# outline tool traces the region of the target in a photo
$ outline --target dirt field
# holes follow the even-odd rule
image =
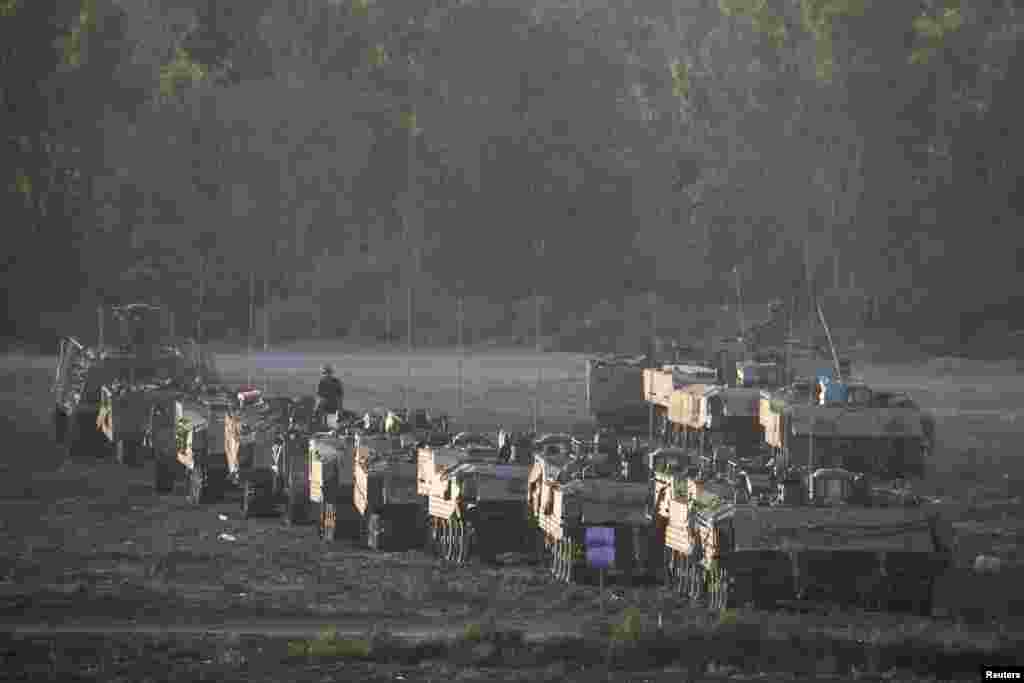
[[[328,664],[274,655],[286,639],[311,638],[328,624],[352,633],[420,631],[424,638],[455,637],[491,620],[532,635],[575,633],[601,638],[608,622],[622,621],[624,608],[635,607],[648,633],[661,611],[665,628],[711,629],[717,618],[681,606],[660,589],[610,587],[603,597],[595,587],[553,585],[544,570],[526,565],[449,569],[422,553],[374,553],[345,542],[323,548],[312,527],[288,528],[275,519],[241,521],[237,499],[199,509],[186,506],[181,488],[167,497],[153,494],[151,466],[124,468],[107,461],[61,462],[49,432],[51,359],[9,355],[0,360],[0,416],[6,448],[1,466],[0,617],[5,632],[26,631],[19,639],[5,641],[7,670],[42,678],[73,667],[76,658],[58,653],[84,647],[86,635],[45,636],[47,623],[83,631],[98,631],[126,655],[123,662],[95,662],[73,673],[88,680],[140,680],[140,661],[159,652],[178,652],[179,664],[166,663],[148,674],[155,680],[197,675],[198,668],[217,679],[275,677],[260,657],[270,657],[298,680],[358,677],[364,680],[581,680],[586,660],[559,664],[553,657],[527,676],[515,656],[435,655],[398,668],[353,656]],[[1020,431],[1007,416],[1024,406],[1020,377],[937,369],[867,367],[862,374],[918,389],[921,402],[939,412],[942,439],[933,485],[949,497],[973,502],[973,512],[960,523],[966,554],[982,550],[1017,558],[1020,503],[985,511],[985,502],[999,499],[1021,479]],[[244,355],[221,354],[217,361],[228,382],[267,379],[271,392],[309,393],[325,360],[333,361],[346,384],[346,408],[400,405],[407,372],[403,355],[354,351],[337,355],[311,352],[254,354],[251,368]],[[965,626],[887,616],[801,617],[746,613],[734,618],[754,626],[759,638],[827,638],[831,643],[900,642],[911,637],[936,647],[951,642],[1003,647],[1017,636],[1015,627]],[[537,363],[531,354],[492,353],[469,358],[464,366],[466,411],[462,423],[477,428],[528,424]],[[583,419],[583,363],[579,356],[551,355],[542,366],[542,429],[562,429]],[[459,424],[455,354],[434,352],[413,358],[411,404],[447,410]],[[237,640],[200,637],[219,624],[222,630],[278,636],[269,644],[240,646]],[[137,630],[174,628],[195,633],[146,638],[107,633],[114,625]],[[740,675],[717,659],[701,659],[697,670],[714,678]],[[669,680],[639,671],[610,675],[610,680]],[[809,673],[829,674],[850,671],[839,664]],[[478,643],[456,651],[479,651]]]

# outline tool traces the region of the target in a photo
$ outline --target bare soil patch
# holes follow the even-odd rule
[[[49,359],[4,357],[0,363],[0,425],[6,446],[0,481],[0,622],[97,618],[112,620],[168,620],[205,624],[242,619],[299,617],[370,625],[390,620],[425,621],[450,630],[495,619],[518,622],[524,630],[585,625],[592,640],[608,645],[607,627],[599,618],[603,603],[608,619],[622,619],[625,608],[636,608],[648,632],[661,612],[664,627],[697,634],[719,628],[716,617],[682,606],[662,589],[610,587],[603,595],[593,586],[568,587],[552,583],[544,569],[528,565],[449,568],[422,553],[376,553],[345,541],[324,547],[311,527],[288,528],[275,519],[240,520],[238,500],[200,508],[187,506],[181,489],[167,497],[153,493],[151,465],[129,468],[102,461],[63,462],[50,437]],[[977,620],[1000,622],[968,626],[883,615],[846,614],[815,617],[737,612],[743,638],[769,639],[760,651],[802,650],[792,638],[822,638],[865,650],[865,643],[891,643],[893,654],[914,644],[938,657],[955,643],[971,642],[976,648],[1003,649],[1014,637],[1013,614],[982,613]],[[1015,561],[1020,544],[1021,504],[1005,503],[1006,473],[1015,472],[1020,460],[1013,446],[1019,435],[997,419],[974,423],[976,439],[988,439],[971,462],[969,452],[946,446],[938,456],[949,474],[932,482],[943,494],[964,503],[960,527],[965,556],[989,551]],[[606,660],[552,660],[526,676],[514,659],[462,660],[446,653],[435,661],[427,657],[394,670],[376,661],[347,657],[335,662],[287,660],[288,671],[300,681],[347,671],[366,679],[442,680],[457,671],[477,671],[475,680],[582,680],[582,673],[610,665]],[[479,427],[527,421],[534,371],[527,363],[498,357],[478,365],[469,385]],[[565,406],[579,405],[576,360],[561,357],[543,386],[551,412],[550,428],[562,428],[573,417]],[[351,400],[400,400],[400,390],[387,384],[404,376],[395,369],[383,385],[372,380],[383,364],[368,360],[362,365],[349,361]],[[110,636],[110,642],[141,660],[173,648],[190,667],[217,660],[200,642],[155,644]],[[1024,578],[1008,572],[965,592],[963,580],[952,581],[948,594],[968,593],[973,604],[1007,604],[1006,596]],[[307,393],[315,383],[320,359],[288,357],[272,377],[293,393]],[[454,408],[454,393],[436,388],[448,366],[423,367],[421,404]],[[265,670],[257,651],[280,646],[267,643],[247,654],[248,669],[236,663],[208,675],[223,681],[243,674],[256,681]],[[722,661],[703,662],[702,676],[738,675],[725,652]],[[247,370],[242,357],[220,359],[230,380]],[[175,668],[168,653],[163,670],[194,678],[198,669]],[[899,658],[877,664],[879,672],[904,666]],[[954,437],[960,427],[953,421],[939,430]],[[702,640],[684,649],[703,652],[710,646]],[[650,671],[642,658],[629,665],[635,671]],[[76,674],[89,680],[113,678],[82,671]],[[691,665],[664,664],[678,674]],[[118,669],[117,675],[142,680]]]

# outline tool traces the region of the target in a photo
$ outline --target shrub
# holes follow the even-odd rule
[[[335,629],[328,629],[315,639],[307,641],[292,641],[288,643],[288,655],[292,657],[300,656],[317,657],[352,658],[365,659],[370,657],[373,649],[371,643],[365,639],[353,639],[339,638]]]
[[[738,623],[739,616],[736,610],[732,609],[724,609],[718,615],[717,620],[717,624],[719,627],[734,626]]]
[[[480,642],[483,638],[483,631],[481,626],[476,623],[466,624],[463,633],[463,640],[470,642]]]
[[[613,625],[610,634],[612,640],[617,643],[626,644],[636,644],[640,639],[642,631],[641,624],[641,616],[638,609],[632,607],[625,610],[622,623]]]

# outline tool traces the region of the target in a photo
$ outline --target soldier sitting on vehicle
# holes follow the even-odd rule
[[[334,367],[329,363],[322,366],[322,377],[318,385],[317,392],[318,403],[317,408],[318,421],[322,424],[326,424],[329,418],[332,417],[337,420],[341,410],[344,392],[342,384],[334,375]]]

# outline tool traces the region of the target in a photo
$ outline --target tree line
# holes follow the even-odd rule
[[[1020,314],[994,308],[1019,288],[1020,133],[1017,127],[1021,15],[1018,2],[951,0],[665,0],[642,3],[579,1],[398,3],[391,0],[149,0],[4,0],[0,5],[4,145],[0,194],[10,244],[4,270],[9,337],[52,334],[37,312],[70,310],[129,297],[159,298],[188,319],[204,308],[210,335],[246,325],[251,272],[259,301],[326,310],[331,318],[352,320],[415,287],[420,307],[450,306],[447,295],[461,292],[503,303],[550,292],[552,320],[586,314],[595,304],[650,290],[669,302],[721,303],[735,297],[737,277],[748,298],[787,298],[809,289],[840,302],[869,295],[880,301],[886,324],[947,334],[968,334],[988,317]]]

